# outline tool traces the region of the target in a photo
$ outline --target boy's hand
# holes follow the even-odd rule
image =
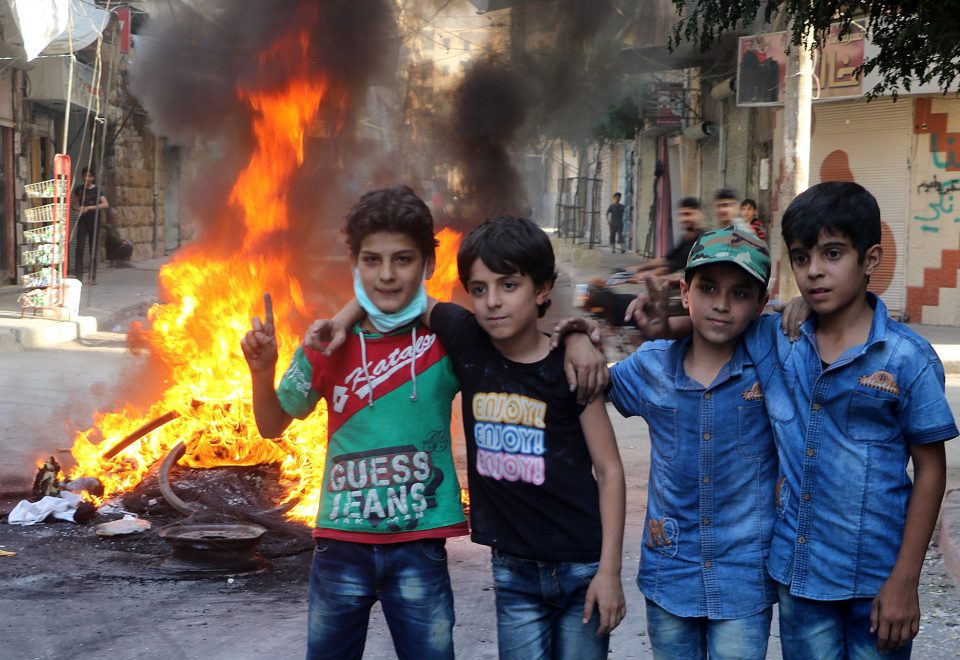
[[[794,298],[785,304],[774,304],[770,306],[777,312],[782,312],[781,325],[783,333],[788,336],[789,340],[793,342],[800,338],[801,334],[800,329],[803,323],[811,314],[811,309],[802,297],[800,296]]]
[[[916,582],[902,583],[890,577],[882,586],[872,605],[870,620],[870,632],[878,635],[877,650],[884,651],[902,648],[919,633],[920,609]]]
[[[303,345],[322,352],[325,356],[329,356],[343,344],[347,336],[347,330],[337,319],[321,319],[313,322],[306,333]]]
[[[628,321],[632,319],[644,337],[651,339],[667,336],[669,331],[668,292],[671,282],[667,277],[658,283],[657,278],[647,274],[644,279],[647,290],[646,294],[640,293],[637,297],[627,308],[624,320]]]
[[[583,333],[587,335],[593,343],[599,347],[602,344],[599,324],[594,320],[582,317],[570,317],[558,323],[555,327],[550,339],[550,350],[557,348],[564,337],[572,333]]]
[[[596,348],[586,334],[576,333],[567,336],[564,340],[566,348],[564,362],[564,367],[570,391],[576,390],[578,403],[582,405],[592,402],[597,396],[603,396],[609,381],[609,374],[603,353]]]
[[[273,314],[272,301],[269,293],[264,293],[265,314],[263,323],[257,316],[252,319],[251,329],[244,336],[241,340],[241,348],[251,372],[274,372],[278,356],[278,347],[276,338]]]
[[[597,632],[598,636],[606,635],[616,628],[623,619],[626,612],[625,602],[619,575],[597,572],[589,586],[585,600],[582,623],[587,624],[592,617],[594,605],[597,606],[600,619],[600,625]]]

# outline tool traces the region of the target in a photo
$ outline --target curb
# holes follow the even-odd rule
[[[939,528],[938,541],[947,571],[951,576],[956,584],[960,584],[960,490],[951,490],[946,494],[941,512]]]
[[[51,319],[0,319],[0,351],[28,350],[56,345],[72,341],[97,331],[97,322],[94,317],[86,316],[78,316],[68,321],[62,321]]]

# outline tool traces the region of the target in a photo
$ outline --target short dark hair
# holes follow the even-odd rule
[[[557,276],[553,248],[545,232],[530,220],[511,216],[501,216],[494,219],[488,219],[470,233],[459,247],[457,262],[460,281],[467,289],[471,269],[476,260],[480,259],[491,271],[505,275],[517,273],[530,276],[536,286],[554,282]],[[550,304],[550,299],[538,306],[538,317],[543,317]]]
[[[620,192],[615,192],[613,195],[613,197],[618,198],[622,197],[622,196]]]
[[[700,206],[699,200],[696,197],[690,196],[681,199],[678,208],[687,208],[699,210]]]
[[[85,166],[81,168],[81,178],[87,174],[89,173],[90,175],[95,177],[95,172],[93,168]]]
[[[754,210],[758,209],[757,204],[754,200],[750,198],[746,198],[740,202],[740,207],[747,206],[751,206]]]
[[[356,257],[359,253],[363,241],[368,235],[379,232],[395,232],[407,235],[414,241],[425,260],[434,258],[437,242],[434,235],[433,220],[430,210],[423,201],[407,185],[398,185],[393,187],[373,190],[363,194],[358,201],[347,213],[344,231],[351,255]]]
[[[784,213],[782,220],[782,236],[787,246],[797,241],[808,249],[816,245],[821,232],[846,237],[858,251],[858,259],[862,263],[867,250],[873,246],[881,243],[881,216],[879,206],[874,196],[857,183],[837,181],[816,184],[794,198]]]
[[[714,197],[715,201],[730,199],[735,201],[738,200],[738,197],[733,189],[729,188],[719,188],[716,192]]]

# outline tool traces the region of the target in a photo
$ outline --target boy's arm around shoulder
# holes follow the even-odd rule
[[[914,467],[914,484],[908,506],[901,545],[893,570],[874,599],[871,612],[871,631],[878,635],[877,649],[882,651],[901,648],[916,636],[919,630],[920,612],[918,593],[919,578],[928,545],[938,517],[946,482],[946,464],[944,442],[934,442],[929,444],[911,445],[911,456]]]
[[[589,621],[596,605],[600,618],[599,635],[607,634],[615,628],[625,616],[626,609],[620,576],[625,513],[625,485],[623,468],[612,426],[602,399],[597,399],[586,406],[580,416],[580,422],[597,478],[602,532],[601,555],[598,570],[588,589],[584,605],[583,622]]]

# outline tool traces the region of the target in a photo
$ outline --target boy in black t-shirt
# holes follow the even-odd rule
[[[528,220],[504,216],[484,223],[466,238],[458,253],[459,276],[469,295],[474,314],[454,304],[430,302],[429,324],[447,349],[461,385],[471,499],[471,539],[491,547],[496,596],[500,658],[559,657],[606,658],[610,632],[625,614],[620,575],[625,499],[623,471],[613,431],[603,402],[579,405],[564,379],[563,352],[549,352],[549,339],[536,325],[546,310],[555,277],[555,260],[549,240],[541,229]]]

